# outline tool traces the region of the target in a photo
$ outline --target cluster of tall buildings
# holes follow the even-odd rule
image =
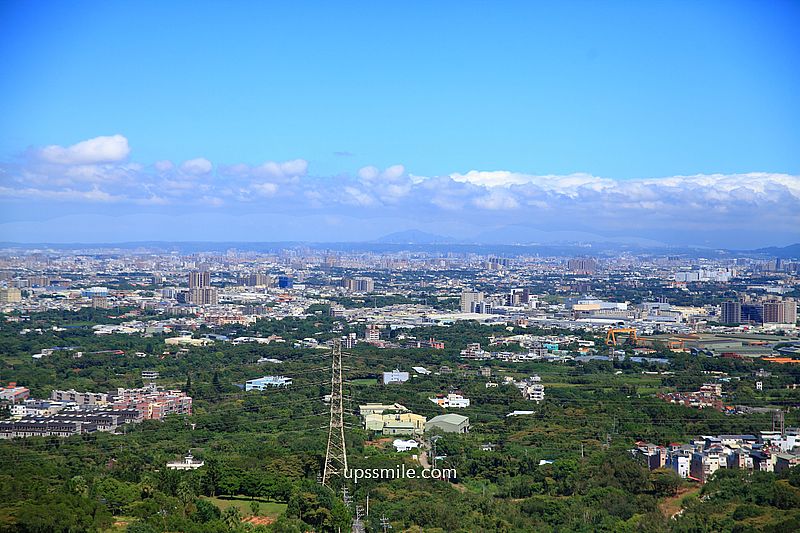
[[[729,282],[732,278],[736,276],[736,269],[723,268],[725,269],[704,269],[676,272],[674,275],[674,280],[680,283],[703,282],[713,282],[724,283]]]
[[[250,275],[244,276],[240,278],[240,282],[245,286],[252,287],[270,287],[273,282],[272,277],[266,274],[262,273],[251,273]]]
[[[591,258],[575,258],[567,260],[567,269],[571,272],[577,274],[593,274],[597,268],[597,263],[595,259]]]
[[[491,303],[485,301],[485,296],[483,292],[475,291],[465,290],[461,292],[460,301],[460,308],[462,313],[491,313]]]
[[[797,320],[797,302],[792,299],[769,298],[758,301],[729,301],[721,303],[721,322],[725,324],[762,324],[766,323],[787,324],[794,324]]]
[[[372,279],[368,277],[355,277],[351,278],[344,278],[342,281],[342,287],[350,292],[367,293],[374,292],[375,287]]]

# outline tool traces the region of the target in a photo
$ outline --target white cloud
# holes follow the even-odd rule
[[[377,167],[373,166],[364,166],[357,172],[357,176],[362,180],[367,181],[371,181],[378,177],[380,173],[380,171]]]
[[[365,166],[358,170],[357,176],[363,183],[370,183],[378,181],[383,181],[394,182],[405,178],[405,167],[399,164],[388,167],[382,171],[378,168],[374,166]]]
[[[202,156],[177,165],[165,160],[145,165],[128,161],[127,140],[117,135],[123,142],[113,141],[114,137],[100,137],[69,147],[50,146],[35,152],[41,157],[25,159],[18,163],[0,163],[0,198],[22,202],[69,202],[115,203],[113,209],[159,209],[162,205],[219,206],[226,210],[263,210],[273,213],[300,213],[313,209],[321,215],[388,216],[405,217],[413,221],[474,221],[489,213],[494,224],[515,224],[536,221],[565,221],[591,228],[630,227],[631,222],[655,228],[700,228],[711,226],[733,230],[746,227],[785,228],[800,227],[800,176],[776,173],[708,174],[622,180],[579,173],[560,175],[535,175],[502,170],[490,171],[475,170],[430,177],[408,174],[404,165],[362,167],[354,173],[335,176],[308,176],[309,164],[305,159],[266,162],[254,167],[246,164],[214,165]]]
[[[278,191],[278,187],[275,183],[267,182],[259,183],[252,186],[255,191],[261,196],[270,197],[275,195]]]
[[[253,173],[256,177],[281,180],[286,179],[290,179],[305,176],[308,168],[308,162],[303,159],[296,159],[283,162],[268,161],[253,169]]]
[[[166,172],[170,171],[174,169],[174,165],[172,161],[166,160],[162,160],[154,163],[154,167],[157,171],[162,172]]]
[[[45,162],[62,165],[81,165],[116,162],[123,160],[128,157],[130,151],[127,138],[118,134],[111,136],[100,136],[66,147],[55,145],[46,146],[37,152],[39,158]]]
[[[489,210],[504,210],[515,209],[519,207],[519,202],[512,196],[504,192],[493,190],[486,195],[474,199],[473,202],[478,207]]]
[[[376,202],[374,198],[367,193],[354,187],[345,187],[344,192],[345,194],[343,198],[344,203],[353,205],[357,205],[366,207],[375,205]]]
[[[185,161],[180,166],[181,171],[187,174],[196,176],[210,173],[213,168],[212,163],[207,159],[201,157]]]
[[[32,188],[16,188],[0,187],[0,197],[35,200],[77,201],[100,202],[114,202],[124,200],[124,196],[114,195],[96,188],[85,191],[69,189],[56,190],[52,190]]]

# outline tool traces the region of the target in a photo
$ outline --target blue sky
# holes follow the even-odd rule
[[[0,11],[0,241],[191,240],[358,240],[412,228],[469,238],[513,226],[512,241],[559,231],[589,232],[605,236],[633,236],[674,243],[723,246],[785,244],[800,238],[800,2],[504,2],[367,3],[169,2],[66,2],[2,1]]]

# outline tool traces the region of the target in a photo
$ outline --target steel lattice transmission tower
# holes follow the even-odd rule
[[[342,355],[341,339],[335,339],[332,356],[331,379],[330,417],[328,441],[324,469],[321,481],[323,485],[328,485],[332,477],[342,475],[348,468],[344,431],[343,408]]]

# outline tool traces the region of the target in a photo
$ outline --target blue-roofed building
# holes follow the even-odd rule
[[[282,388],[290,386],[292,383],[292,379],[284,376],[264,376],[264,377],[248,380],[245,384],[245,391],[258,390],[266,390],[270,388]]]

